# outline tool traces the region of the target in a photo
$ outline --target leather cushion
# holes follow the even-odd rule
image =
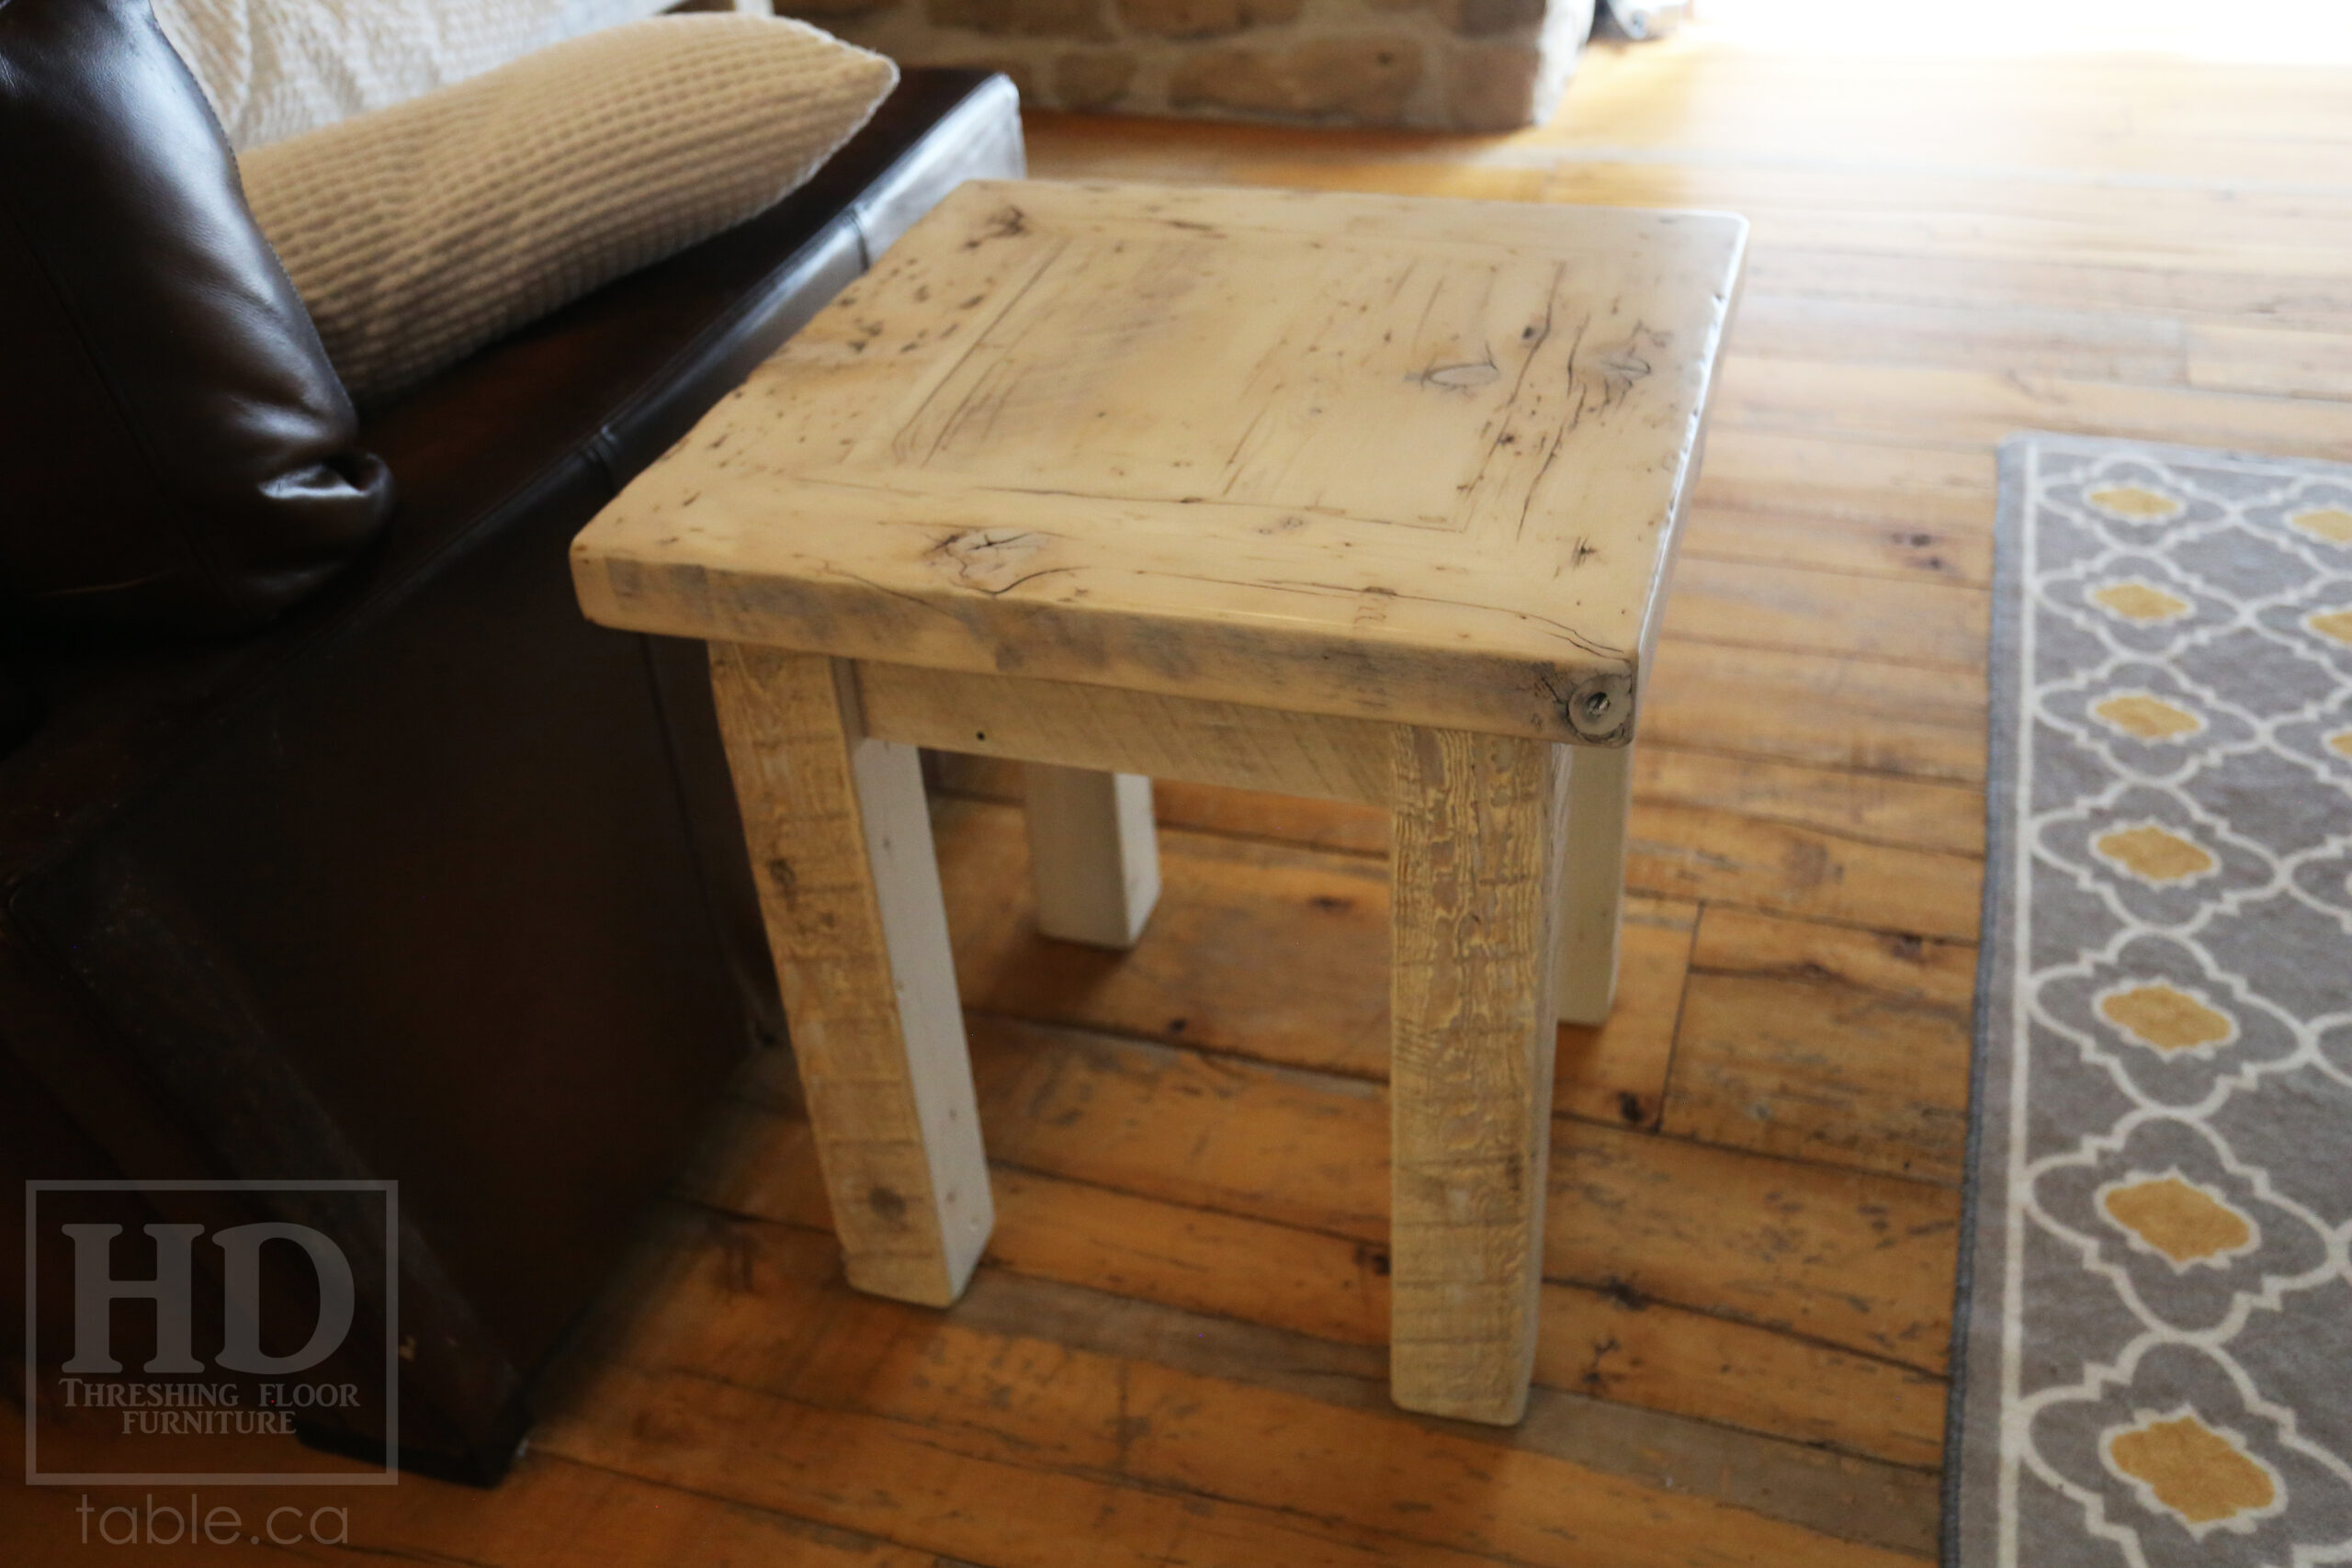
[[[31,689],[17,673],[4,663],[0,663],[0,756],[5,756],[34,726],[38,716],[38,707]]]
[[[7,0],[0,14],[0,621],[219,631],[259,624],[310,592],[373,536],[390,513],[393,491],[386,465],[355,447],[356,416],[294,290],[246,210],[232,156],[203,97],[141,0]]]

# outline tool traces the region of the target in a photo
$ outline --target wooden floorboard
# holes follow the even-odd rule
[[[1166,892],[1141,945],[1120,957],[1046,942],[1033,930],[1015,781],[1002,763],[936,761],[935,814],[1000,1220],[971,1295],[942,1315],[848,1292],[787,1058],[770,1053],[747,1074],[553,1383],[534,1449],[504,1489],[485,1495],[419,1482],[352,1501],[352,1555],[487,1565],[744,1562],[905,1568],[1043,1564],[1881,1564],[1932,1556],[1981,873],[1986,645],[1999,439],[2028,426],[2352,457],[2352,73],[2129,60],[1852,61],[1738,53],[1692,31],[1668,45],[1596,50],[1553,124],[1519,136],[1467,139],[1041,116],[1028,129],[1035,175],[1325,186],[1495,199],[1728,208],[1754,220],[1753,265],[1640,726],[1623,989],[1606,1027],[1560,1030],[1537,1390],[1526,1425],[1505,1433],[1404,1416],[1385,1402],[1387,821],[1379,811],[1172,784],[1158,790]],[[26,1561],[62,1561],[79,1525],[65,1497],[28,1495],[9,1526]]]

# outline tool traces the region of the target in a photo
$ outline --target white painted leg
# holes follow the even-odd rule
[[[1560,1021],[1598,1026],[1608,1019],[1616,987],[1632,769],[1632,748],[1565,747],[1569,757],[1569,804],[1566,828],[1556,991]]]
[[[967,1285],[992,1229],[992,1207],[941,888],[916,749],[865,737],[849,667],[824,657],[714,642],[710,653],[717,705],[849,1283],[873,1293],[934,1306],[951,1303]]]
[[[1024,764],[1026,813],[1039,930],[1059,940],[1121,951],[1134,947],[1156,903],[1160,886],[1149,778],[1032,762]]]

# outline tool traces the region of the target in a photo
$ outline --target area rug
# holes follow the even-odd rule
[[[1955,1568],[2275,1568],[2352,1560],[2352,468],[2031,434],[2004,446],[1994,643],[1985,937],[1979,985],[1969,1213],[1955,1330],[1955,1384],[1947,1461],[1946,1561]]]

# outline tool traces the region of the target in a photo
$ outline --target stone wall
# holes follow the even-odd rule
[[[978,65],[1009,73],[1028,105],[1047,108],[1499,132],[1541,121],[1558,101],[1589,27],[1593,0],[777,0],[777,8],[909,64]]]

